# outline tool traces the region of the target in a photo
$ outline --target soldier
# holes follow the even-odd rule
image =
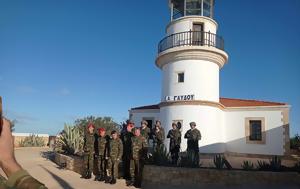
[[[133,132],[134,132],[134,137],[132,137],[132,144],[131,148],[132,154],[130,164],[130,175],[131,179],[128,183],[127,181],[127,186],[131,186],[135,185],[139,186],[141,179],[143,165],[143,161],[145,160],[147,153],[147,149],[148,145],[147,143],[147,139],[141,135],[140,130],[141,129],[135,128]]]
[[[171,154],[172,162],[173,164],[177,164],[177,163],[179,156],[178,154],[180,150],[181,138],[181,133],[179,129],[178,130],[177,125],[176,123],[172,123],[172,128],[168,133],[167,138],[170,138],[170,144],[169,149]]]
[[[164,130],[161,126],[161,122],[158,120],[157,119],[153,133],[154,137],[153,139],[155,144],[155,149],[156,151],[163,147],[163,145],[165,138],[165,134]]]
[[[94,131],[95,127],[94,124],[90,123],[89,123],[87,127],[87,132],[84,138],[84,148],[83,146],[84,154],[84,164],[85,168],[84,173],[82,176],[82,178],[89,179],[91,178],[91,174],[93,170],[94,155],[95,149],[94,151],[95,139]]]
[[[98,171],[99,175],[96,176],[95,180],[102,181],[106,180],[105,179],[106,174],[105,167],[106,166],[105,164],[106,160],[105,159],[107,151],[107,147],[108,141],[105,129],[104,128],[100,128],[98,131],[99,136],[98,137],[98,152],[97,156],[98,166]]]
[[[10,123],[7,119],[0,117],[1,121],[3,121],[3,126],[0,138],[0,169],[2,169],[7,177],[7,179],[6,179],[0,175],[0,188],[3,189],[37,189],[35,188],[42,189],[47,189],[47,187],[43,184],[34,178],[25,170],[19,164],[16,160],[14,152],[14,142],[13,137],[11,131],[11,127]]]
[[[111,139],[109,140],[109,144],[108,151],[106,159],[108,160],[107,171],[107,177],[105,181],[105,183],[116,184],[116,180],[118,177],[118,169],[119,163],[121,160],[123,153],[123,145],[121,139],[118,138],[118,134],[115,130],[111,132]]]
[[[148,122],[144,120],[141,122],[141,126],[140,133],[145,139],[146,137],[147,142],[148,142],[151,132],[150,128],[148,126]]]
[[[199,164],[199,146],[198,141],[201,140],[201,134],[199,130],[197,129],[196,128],[196,124],[195,122],[191,122],[190,125],[191,129],[186,132],[184,138],[188,139],[187,140],[187,153],[192,156],[192,159],[196,166],[200,165]]]
[[[130,168],[131,150],[131,138],[133,137],[132,128],[134,128],[134,125],[132,121],[128,121],[126,128],[126,129],[123,133],[122,131],[121,137],[123,144],[124,153],[123,154],[123,163],[124,179],[128,180],[130,177],[130,171],[129,173]]]

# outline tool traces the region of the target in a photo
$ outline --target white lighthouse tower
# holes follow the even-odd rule
[[[166,37],[160,41],[158,49],[158,55],[156,59],[156,64],[162,71],[162,88],[160,108],[160,118],[165,130],[171,129],[171,123],[176,122],[181,124],[183,135],[189,128],[189,122],[195,121],[202,134],[201,152],[213,153],[224,152],[223,140],[222,113],[220,109],[219,96],[219,71],[228,60],[228,56],[224,50],[224,41],[217,33],[218,23],[213,19],[214,11],[214,0],[170,0],[169,4],[171,15],[171,20],[166,29]],[[186,150],[186,142],[182,142],[181,150]]]
[[[129,118],[138,126],[142,120],[147,121],[150,128],[153,129],[155,120],[161,120],[162,125],[167,133],[171,128],[172,123],[178,123],[181,127],[182,135],[181,150],[186,151],[187,143],[184,137],[185,132],[190,128],[189,123],[196,122],[198,128],[201,132],[202,138],[199,143],[200,153],[221,153],[229,155],[242,155],[247,157],[248,154],[255,155],[283,155],[289,153],[289,115],[290,105],[286,103],[257,100],[226,98],[220,97],[219,88],[219,73],[222,68],[228,61],[228,56],[224,49],[224,39],[217,34],[218,24],[213,18],[214,12],[214,0],[169,0],[169,4],[171,15],[171,20],[166,29],[166,36],[159,42],[158,49],[158,54],[156,58],[155,63],[162,72],[162,86],[161,99],[158,104],[149,105],[131,108],[129,111]],[[169,147],[169,139],[165,139],[165,147]]]

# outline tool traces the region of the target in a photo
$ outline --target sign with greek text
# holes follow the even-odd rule
[[[176,96],[166,96],[165,99],[167,102],[172,101],[190,101],[194,100],[194,96],[196,95],[178,95]]]

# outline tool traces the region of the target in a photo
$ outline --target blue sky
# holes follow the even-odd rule
[[[118,122],[125,120],[128,116],[128,108],[137,106],[158,103],[160,99],[161,89],[161,74],[154,64],[158,41],[164,37],[165,27],[168,23],[170,18],[166,0],[120,0],[116,1],[92,0],[31,0],[21,1],[0,0],[0,94],[4,99],[5,114],[19,121],[16,127],[16,132],[34,132],[55,134],[62,129],[64,123],[73,123],[74,119],[90,115],[101,116],[111,116]],[[227,97],[286,102],[292,105],[290,121],[292,135],[300,131],[300,29],[300,0],[294,0],[278,1],[264,0],[241,1],[237,0],[216,1],[215,19],[219,24],[218,34],[225,38],[225,48],[230,57],[229,63],[221,70],[220,79],[221,97]]]

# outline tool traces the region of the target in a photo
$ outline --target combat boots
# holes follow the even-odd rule
[[[101,174],[99,180],[97,180],[102,182],[105,181],[105,176]]]
[[[90,179],[92,177],[91,172],[88,172],[86,178],[86,179]]]
[[[126,184],[128,186],[134,186],[135,182],[135,180],[134,179],[130,179]]]
[[[116,180],[113,176],[110,183],[111,184],[116,184]]]
[[[96,181],[100,181],[100,175],[96,175],[94,180]]]
[[[112,179],[111,177],[107,176],[105,180],[105,183],[110,183]]]

